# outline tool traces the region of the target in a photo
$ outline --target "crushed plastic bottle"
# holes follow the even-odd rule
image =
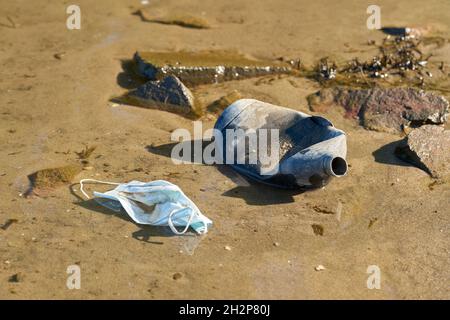
[[[347,164],[345,159],[347,150],[345,133],[333,126],[331,122],[321,116],[313,116],[290,109],[251,99],[240,99],[226,108],[217,120],[215,128],[222,135],[221,141],[216,139],[216,150],[223,159],[223,163],[229,164],[239,173],[254,180],[274,186],[285,188],[317,188],[326,185],[332,177],[340,177],[345,175],[347,171]],[[259,139],[256,150],[248,146],[249,136],[227,135],[227,131],[235,132],[239,130],[245,133],[256,132],[258,138],[262,137],[260,133],[265,130],[268,141],[275,133],[278,137],[278,144],[265,143],[268,150],[260,149],[265,144]],[[268,164],[262,160],[262,155],[273,151],[276,153],[275,163]],[[256,153],[257,162],[250,161]],[[240,155],[245,161],[236,161]],[[269,166],[269,170],[263,168]]]

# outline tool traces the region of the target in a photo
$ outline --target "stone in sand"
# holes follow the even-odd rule
[[[138,74],[150,80],[156,80],[160,79],[168,74],[175,75],[186,85],[195,85],[216,83],[233,80],[238,80],[255,77],[278,74],[284,74],[292,72],[292,66],[286,62],[252,59],[236,52],[214,50],[212,51],[184,52],[144,52],[140,51],[135,53],[134,60]]]
[[[344,107],[347,117],[359,118],[363,126],[368,129],[393,133],[402,131],[405,127],[414,126],[419,126],[425,124],[443,124],[447,119],[449,108],[449,103],[444,97],[418,89],[401,87],[393,88],[353,89],[342,87],[324,89],[308,97],[309,106],[312,111],[325,112],[332,106],[338,105]]]
[[[402,141],[401,145],[396,148],[395,152],[396,156],[403,160],[411,163],[427,172],[434,178],[441,178],[450,174],[450,130],[445,130],[442,126],[427,125],[422,126],[422,127],[412,130],[410,134]]]
[[[9,277],[8,282],[13,283],[17,283],[22,282],[24,278],[23,274],[19,272],[20,273],[13,274],[13,275]]]
[[[165,108],[184,113],[189,113],[194,107],[194,97],[191,91],[176,77],[172,75],[168,75],[164,79],[155,81],[150,81],[128,93],[128,98],[136,99],[139,104],[145,107],[145,106],[152,107],[152,106]]]

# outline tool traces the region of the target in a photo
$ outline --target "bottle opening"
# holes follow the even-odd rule
[[[338,176],[342,176],[346,174],[347,170],[347,164],[346,160],[340,157],[335,157],[331,162],[331,171],[333,175]]]

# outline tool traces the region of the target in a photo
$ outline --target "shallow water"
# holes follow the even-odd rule
[[[0,297],[9,298],[325,298],[387,299],[449,298],[448,287],[449,271],[450,189],[448,183],[435,184],[426,173],[397,159],[393,153],[398,135],[364,130],[352,119],[345,119],[338,110],[332,110],[325,116],[348,135],[349,172],[346,177],[334,180],[324,189],[299,194],[247,183],[219,167],[200,165],[173,165],[168,152],[152,153],[146,146],[171,144],[170,133],[177,128],[192,128],[191,120],[168,112],[121,105],[112,107],[109,99],[128,91],[131,79],[121,76],[121,59],[130,59],[136,50],[167,51],[234,50],[263,59],[300,59],[307,66],[313,66],[317,59],[327,56],[341,63],[357,55],[370,58],[374,53],[367,40],[381,41],[384,34],[366,27],[368,1],[275,1],[237,0],[193,1],[165,0],[166,8],[203,15],[214,27],[202,30],[145,22],[133,13],[140,7],[137,1],[81,1],[82,30],[70,31],[65,28],[65,5],[54,0],[39,3],[40,10],[20,2],[0,2],[0,13],[15,20],[17,28],[1,27],[0,126],[4,131],[0,138],[0,193],[0,224],[14,218],[19,221],[0,233]],[[99,146],[90,159],[93,170],[82,172],[78,178],[92,178],[122,182],[134,179],[146,181],[164,178],[180,186],[205,214],[214,221],[214,227],[200,243],[187,243],[193,255],[180,253],[181,240],[154,229],[141,227],[124,218],[78,198],[78,186],[59,188],[47,198],[23,199],[20,187],[28,174],[43,168],[60,166],[77,159],[74,153],[93,143]],[[235,89],[245,97],[255,98],[309,113],[306,97],[320,88],[316,82],[302,77],[273,77],[249,79],[195,87],[195,94],[206,105]],[[433,26],[439,35],[449,36],[450,4],[447,0],[380,1],[382,26]],[[80,264],[82,272],[82,290],[66,289],[67,266]],[[369,290],[366,285],[369,265],[378,265],[382,273],[381,290]],[[434,61],[450,64],[449,47],[435,49]],[[8,278],[19,272],[24,274],[23,282],[9,283]],[[203,128],[212,128],[216,119],[205,115]],[[322,225],[324,235],[315,235],[312,225]],[[52,56],[57,52],[66,52],[60,61]],[[172,279],[175,272],[184,274],[180,280]],[[315,266],[324,265],[326,270],[317,273]],[[147,237],[153,242],[141,241]]]

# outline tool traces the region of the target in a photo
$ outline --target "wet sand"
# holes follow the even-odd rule
[[[359,55],[370,57],[367,40],[381,41],[384,34],[366,29],[368,1],[236,1],[166,1],[166,7],[202,15],[211,25],[211,29],[195,29],[145,22],[133,13],[142,6],[139,1],[79,1],[82,17],[81,30],[66,30],[66,2],[60,1],[40,1],[34,6],[23,0],[0,4],[0,60],[1,66],[0,89],[0,180],[0,225],[11,219],[18,220],[0,231],[0,297],[8,299],[37,298],[114,298],[175,299],[179,298],[358,299],[449,299],[450,189],[448,182],[434,185],[428,174],[397,159],[392,153],[399,135],[365,130],[352,119],[346,119],[338,109],[323,115],[348,134],[348,176],[333,181],[323,189],[300,193],[249,184],[227,168],[197,164],[176,166],[170,160],[170,133],[177,128],[193,129],[191,119],[168,112],[114,104],[110,99],[121,95],[137,84],[122,67],[122,60],[131,59],[135,51],[234,50],[262,59],[299,58],[306,64],[313,64],[319,57],[328,56],[340,61]],[[27,176],[37,170],[73,163],[85,145],[97,147],[90,159],[91,170],[84,170],[76,177],[122,182],[133,180],[147,181],[165,179],[180,186],[215,225],[205,237],[171,236],[169,229],[135,225],[124,215],[116,214],[90,201],[82,201],[78,185],[60,188],[41,196],[23,197],[29,185]],[[196,87],[194,93],[205,105],[236,89],[244,95],[309,113],[306,97],[321,88],[316,82],[293,76],[282,76],[264,79],[250,79]],[[450,4],[446,1],[400,1],[379,1],[383,25],[430,26],[450,36]],[[81,267],[81,290],[67,290],[67,267],[74,263]],[[368,265],[378,265],[381,271],[381,290],[368,290],[366,283]],[[446,44],[432,59],[450,64],[450,48]],[[207,113],[202,120],[205,129],[214,126],[215,116]],[[323,226],[323,235],[315,235],[313,225]],[[20,274],[19,282],[9,281],[14,274]],[[321,264],[327,269],[319,272],[314,269]],[[8,15],[15,23],[15,28],[9,26]]]

